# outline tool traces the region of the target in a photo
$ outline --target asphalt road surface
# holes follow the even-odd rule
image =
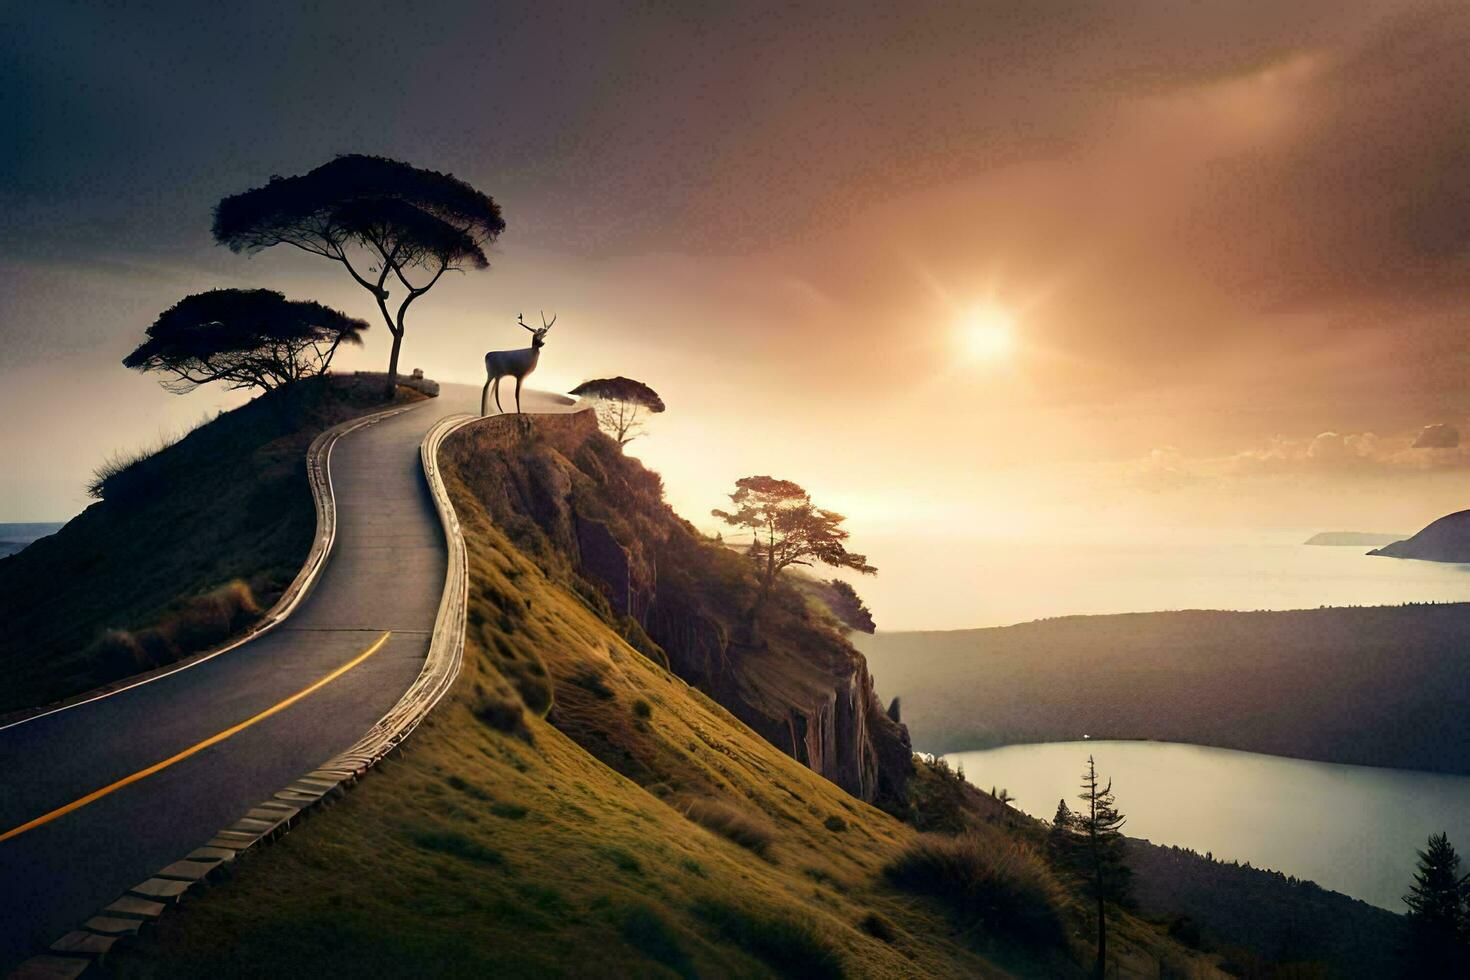
[[[334,548],[314,589],[283,625],[237,649],[114,694],[0,729],[0,838],[0,887],[0,971],[40,951],[128,889],[201,845],[256,804],[351,745],[395,703],[418,675],[424,661],[445,578],[447,557],[442,528],[431,503],[419,461],[419,442],[441,416],[479,410],[479,388],[445,385],[442,396],[342,437],[331,453],[331,473],[340,522]],[[567,411],[571,400],[527,390],[522,399],[527,413]]]

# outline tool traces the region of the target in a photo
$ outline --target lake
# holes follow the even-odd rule
[[[1176,845],[1296,876],[1396,912],[1405,911],[1401,899],[1411,883],[1416,854],[1431,833],[1446,831],[1463,855],[1470,849],[1470,777],[1311,762],[1244,752],[1171,743],[1086,741],[1013,746],[947,755],[950,765],[962,765],[967,779],[984,790],[1007,788],[1022,811],[1050,821],[1062,797],[1075,809],[1085,757],[1094,755],[1101,775],[1112,780],[1119,808],[1128,818],[1123,832],[1161,844]]]

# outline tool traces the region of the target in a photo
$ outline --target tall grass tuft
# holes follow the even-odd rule
[[[154,668],[222,644],[245,629],[259,617],[261,610],[248,584],[237,579],[212,590],[177,601],[168,608],[150,628],[135,631],[108,629],[94,645],[94,651],[106,677],[115,678]]]
[[[806,917],[757,913],[733,904],[707,898],[694,903],[693,910],[718,930],[725,939],[760,958],[780,976],[805,980],[838,980],[847,975],[843,958],[834,946],[821,935],[816,925]]]
[[[671,801],[687,818],[747,849],[762,856],[766,856],[775,837],[775,830],[769,823],[739,808],[719,800],[702,797],[693,797]]]
[[[1064,939],[1064,894],[1046,864],[1026,845],[1006,840],[985,840],[974,834],[951,836],[924,834],[884,868],[884,874],[895,886],[940,900],[964,926],[976,924],[1009,939],[1036,946],[1060,944]]]
[[[95,470],[85,489],[88,496],[98,500],[143,496],[156,482],[148,462],[178,443],[193,431],[211,421],[211,417],[205,416],[192,426],[172,431],[161,431],[153,441],[128,450],[120,450],[109,455]]]

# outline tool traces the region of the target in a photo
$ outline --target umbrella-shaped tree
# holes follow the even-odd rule
[[[279,292],[271,290],[217,289],[188,296],[162,313],[146,332],[146,339],[122,361],[126,367],[165,374],[164,387],[178,394],[203,384],[220,381],[230,388],[274,389],[303,378],[326,372],[340,344],[359,344],[368,323],[314,301],[289,301]]]
[[[572,394],[587,397],[593,400],[600,425],[623,447],[641,434],[647,414],[665,412],[665,404],[654,390],[640,381],[619,376],[612,378],[596,379],[584,382],[572,390]]]
[[[814,506],[808,493],[794,482],[763,476],[751,476],[736,480],[736,491],[729,496],[734,508],[730,511],[715,509],[711,514],[733,526],[750,530],[754,538],[747,554],[755,564],[759,586],[752,616],[756,615],[769,597],[780,573],[790,566],[807,566],[818,563],[837,568],[849,568],[864,574],[875,574],[877,569],[867,564],[866,556],[847,551],[845,543],[850,534],[842,525],[845,519],[841,514]]]
[[[215,210],[213,232],[216,241],[238,252],[253,252],[283,244],[339,262],[359,285],[371,293],[393,338],[388,371],[389,398],[396,383],[400,350],[408,308],[439,281],[445,271],[489,267],[484,247],[505,229],[499,207],[491,198],[453,175],[426,170],[384,157],[353,154],[338,157],[301,176],[273,177],[267,184],[220,200]]]

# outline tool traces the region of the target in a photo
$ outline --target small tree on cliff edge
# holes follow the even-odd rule
[[[1417,852],[1418,865],[1410,892],[1402,899],[1408,907],[1408,940],[1407,959],[1413,966],[1417,976],[1451,976],[1463,969],[1470,952],[1466,905],[1469,876],[1460,875],[1460,859],[1445,833],[1430,835],[1425,849]]]
[[[641,434],[647,413],[664,413],[665,405],[658,393],[642,382],[620,376],[586,381],[571,390],[571,394],[587,397],[593,401],[599,423],[621,446],[625,446]]]
[[[1076,833],[1075,848],[1076,865],[1096,903],[1097,927],[1097,951],[1093,975],[1101,980],[1105,975],[1107,951],[1105,906],[1107,902],[1120,902],[1126,899],[1131,872],[1124,860],[1124,840],[1120,830],[1126,819],[1116,808],[1110,780],[1105,787],[1100,785],[1093,757],[1089,756],[1082,780],[1080,799],[1085,806],[1072,817]]]
[[[849,552],[844,545],[850,533],[841,526],[845,518],[838,513],[815,507],[806,491],[795,483],[766,476],[751,476],[737,480],[735,492],[729,496],[734,506],[731,511],[716,509],[710,513],[735,527],[749,529],[754,537],[747,554],[756,565],[759,586],[756,601],[751,610],[752,619],[756,616],[768,598],[781,572],[794,565],[808,566],[818,563],[838,568],[851,568],[863,574],[875,574],[877,569],[867,564],[866,556]]]
[[[353,279],[372,294],[393,340],[388,369],[388,398],[393,397],[406,314],[412,302],[432,288],[446,271],[488,267],[484,247],[506,228],[499,207],[492,199],[456,177],[381,157],[353,154],[340,156],[301,176],[273,177],[267,184],[220,200],[214,212],[213,238],[234,251],[251,253],[283,243],[341,263]],[[390,313],[389,301],[397,290],[402,297]]]

